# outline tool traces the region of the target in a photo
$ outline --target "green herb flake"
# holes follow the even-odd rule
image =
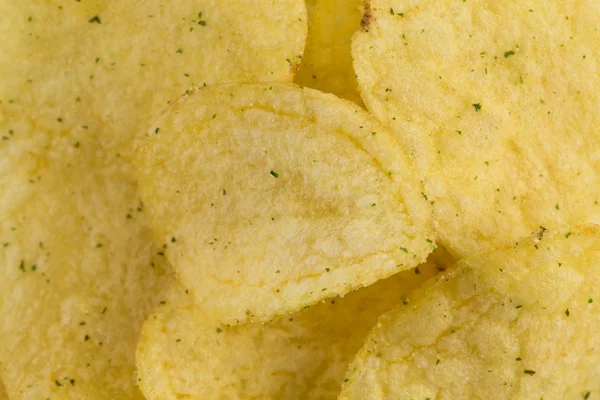
[[[102,22],[100,16],[97,15],[88,20],[89,23],[94,23],[101,24]]]
[[[570,315],[570,310],[567,308],[565,311],[565,314],[568,318]]]
[[[507,58],[513,55],[515,55],[515,52],[512,50],[508,51],[507,50],[504,54],[504,58]]]
[[[593,303],[593,299],[591,298],[588,299],[588,304],[589,304]]]
[[[197,23],[198,25],[202,26],[206,26],[206,21],[202,19],[202,14],[204,13],[200,12],[198,14],[198,19],[199,19]]]
[[[216,328],[216,332],[218,333],[222,333],[224,331],[220,328]]]
[[[480,111],[482,107],[480,103],[476,103],[472,104],[472,105],[477,113],[478,112]]]
[[[276,172],[272,170],[270,170],[270,175],[271,175],[276,178],[280,177],[278,176],[280,175]]]
[[[405,247],[401,247],[400,250],[406,253],[408,253],[408,251]]]

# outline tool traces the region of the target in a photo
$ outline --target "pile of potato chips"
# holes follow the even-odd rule
[[[386,399],[600,399],[600,232],[595,223],[600,222],[600,3],[596,0],[497,0],[138,0],[0,0],[0,399]]]

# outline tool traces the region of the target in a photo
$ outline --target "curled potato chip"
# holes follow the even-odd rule
[[[465,2],[429,0],[417,2],[409,1],[372,0],[363,19],[364,29],[353,40],[353,55],[361,93],[367,108],[396,134],[409,149],[417,170],[425,180],[425,193],[432,202],[440,241],[454,254],[461,257],[528,235],[540,225],[550,228],[576,223],[600,221],[600,116],[598,112],[600,87],[600,31],[596,30],[600,9],[596,1],[588,0],[578,2],[560,1],[494,2],[479,0]]]
[[[352,63],[351,48],[351,38],[360,27],[360,23],[363,13],[363,0],[306,0],[308,15],[308,35],[305,50],[299,70],[295,78],[295,82],[300,85],[335,94],[341,97],[362,105],[362,101],[358,92],[356,77]]]
[[[600,297],[600,234],[597,227],[552,232],[541,230],[533,237],[496,250],[461,261],[431,282],[414,292],[409,305],[401,305],[382,316],[351,365],[340,399],[434,399],[588,399],[600,395],[600,310],[597,302]]]
[[[434,247],[430,207],[421,194],[421,188],[395,139],[358,106],[323,93],[291,84],[254,84],[250,85],[226,85],[204,88],[187,95],[168,109],[141,142],[136,156],[141,192],[159,242],[169,244],[166,254],[183,286],[195,297],[199,306],[226,323],[238,323],[250,320],[264,321],[324,299],[362,287],[423,262]]]
[[[0,375],[12,399],[143,399],[134,381],[134,359],[137,337],[143,322],[161,299],[162,287],[169,279],[165,258],[159,252],[145,218],[135,182],[111,152],[102,150],[93,137],[53,136],[45,132],[25,131],[36,123],[32,118],[27,126],[13,114],[14,119],[4,120],[6,108],[0,108],[0,127],[10,126],[15,134],[0,147],[0,312]]]
[[[166,302],[144,325],[137,352],[139,386],[148,400],[224,398],[233,399],[261,398],[276,399],[336,399],[349,362],[361,346],[369,330],[375,323],[379,315],[402,301],[410,302],[410,292],[438,272],[438,266],[430,261],[416,269],[400,273],[340,298],[331,299],[295,314],[264,324],[250,324],[239,326],[223,326],[194,306],[192,298],[178,285],[174,285]]]
[[[291,81],[299,63],[305,43],[307,27],[306,9],[303,0],[179,0],[175,2],[152,0],[136,1],[134,6],[129,0],[92,0],[67,2],[27,0],[19,1],[1,0],[0,55],[0,100],[21,104],[33,110],[43,107],[53,111],[48,121],[39,121],[60,129],[81,129],[81,125],[104,129],[99,142],[106,147],[121,143],[120,154],[126,157],[132,137],[145,128],[148,119],[162,111],[170,102],[192,87],[221,82],[272,81]]]

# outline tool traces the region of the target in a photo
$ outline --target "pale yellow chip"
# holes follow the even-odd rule
[[[434,247],[430,205],[423,199],[421,187],[396,140],[358,106],[329,94],[291,84],[251,84],[207,87],[190,93],[169,108],[142,139],[137,154],[137,164],[142,195],[160,244],[170,244],[166,254],[183,286],[195,297],[199,306],[225,323],[238,323],[249,320],[264,321],[324,299],[362,287],[423,262]]]
[[[223,81],[271,80],[291,81],[303,48],[306,34],[306,13],[303,1],[136,1],[68,1],[0,0],[0,244],[0,372],[10,397],[28,399],[91,399],[142,398],[133,378],[135,345],[141,324],[160,299],[161,290],[168,278],[164,249],[154,246],[154,237],[145,219],[128,159],[134,134],[145,131],[149,116],[159,112],[189,87]]]
[[[306,0],[308,15],[308,35],[305,50],[299,70],[295,78],[295,82],[301,85],[332,93],[361,105],[363,104],[359,94],[355,73],[352,65],[351,46],[352,35],[359,29],[363,11],[363,0]]]
[[[0,287],[0,376],[11,399],[143,399],[134,381],[134,356],[137,337],[143,322],[160,301],[163,285],[169,281],[165,258],[154,244],[153,235],[146,221],[135,183],[115,155],[101,149],[96,139],[69,135],[53,135],[43,131],[35,131],[36,120],[20,121],[0,106],[0,126],[14,128],[14,136],[0,144]],[[25,124],[33,129],[27,133]]]
[[[447,0],[372,0],[364,18],[365,28],[353,40],[353,53],[361,94],[369,110],[393,130],[410,151],[418,171],[425,181],[425,193],[432,202],[440,240],[454,255],[463,256],[527,235],[542,225],[548,228],[587,221],[600,222],[600,100],[600,31],[596,28],[600,15],[600,3],[592,0],[575,2],[534,0],[517,2],[474,0],[465,1]]]
[[[410,304],[400,306],[381,317],[352,364],[340,399],[508,399],[593,399],[600,395],[600,247],[600,235],[596,227],[550,232],[540,231],[533,237],[460,262],[413,294]]]
[[[312,399],[316,400],[335,399],[339,393],[348,364],[361,346],[369,330],[376,322],[379,315],[397,304],[410,301],[410,292],[439,271],[435,262],[427,262],[416,269],[400,273],[366,288],[348,294],[343,298],[336,297],[302,311],[265,324],[251,324],[229,327],[220,324],[194,307],[192,299],[180,286],[174,286],[167,301],[144,325],[137,353],[139,385],[148,400],[187,399]]]
[[[303,0],[181,0],[175,1],[143,0],[133,3],[128,0],[43,1],[33,0],[0,0],[0,77],[0,101],[10,101],[31,109],[46,108],[49,120],[38,120],[60,131],[80,129],[83,124],[91,129],[99,127],[105,130],[100,140],[103,147],[121,143],[122,157],[127,155],[131,138],[140,131],[144,131],[149,118],[159,113],[173,100],[192,87],[221,82],[272,81],[291,81],[304,49],[307,31],[306,10]]]

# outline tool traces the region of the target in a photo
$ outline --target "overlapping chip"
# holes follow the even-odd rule
[[[174,286],[165,303],[144,325],[137,354],[139,384],[147,400],[184,398],[191,399],[224,398],[233,399],[263,398],[274,399],[310,399],[321,400],[337,398],[348,364],[361,345],[370,328],[374,325],[379,315],[399,303],[410,301],[410,292],[438,272],[438,265],[431,261],[413,270],[400,273],[366,288],[348,294],[343,298],[334,298],[293,315],[287,316],[265,324],[251,324],[240,326],[224,326],[195,307],[192,298],[178,285]]]
[[[181,283],[195,298],[200,307],[223,322],[233,324],[253,320],[264,321],[327,298],[362,287],[423,262],[434,247],[430,206],[423,198],[420,183],[414,176],[410,165],[402,155],[403,149],[392,136],[356,105],[327,94],[290,84],[251,84],[207,87],[186,95],[167,110],[141,141],[137,154],[137,164],[142,195],[159,241],[169,245],[166,253]]]
[[[512,243],[500,249],[463,260],[413,294],[410,304],[400,306],[381,317],[352,364],[340,399],[464,399],[593,399],[600,394],[600,309],[597,301],[600,296],[600,234],[596,226],[567,230],[547,231],[542,228],[532,238]]]
[[[189,87],[221,81],[292,80],[303,49],[306,33],[306,11],[302,0],[270,1],[179,1],[173,4],[150,0],[134,2],[120,1],[45,2],[0,0],[0,8],[0,172],[0,320],[0,374],[11,397],[31,399],[59,398],[104,399],[143,397],[134,383],[134,351],[140,326],[158,301],[170,276],[165,267],[164,248],[157,248],[146,220],[128,159],[134,134],[145,130],[150,116],[158,113]],[[246,21],[259,19],[262,23],[250,24]]]
[[[306,47],[298,73],[294,79],[297,84],[332,93],[361,105],[362,101],[358,92],[356,77],[352,64],[351,47],[351,38],[359,28],[363,12],[363,0],[306,0],[308,15],[308,34]]]
[[[372,0],[363,19],[363,31],[354,38],[353,53],[361,93],[367,107],[375,116],[389,126],[409,149],[418,171],[425,181],[425,193],[433,204],[440,240],[454,255],[463,256],[527,235],[542,224],[548,228],[600,219],[600,116],[598,112],[600,87],[599,69],[600,33],[597,28],[600,9],[595,1],[530,1],[524,2],[471,0],[466,2],[427,0],[416,3],[412,1]]]

